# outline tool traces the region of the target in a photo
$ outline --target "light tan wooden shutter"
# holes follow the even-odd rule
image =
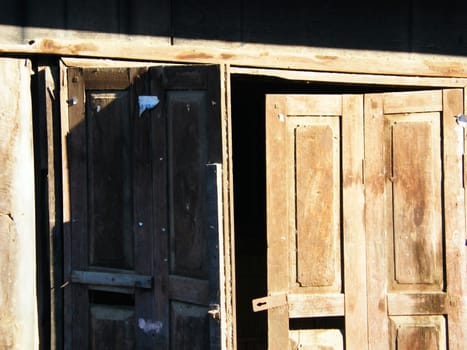
[[[412,349],[462,349],[465,345],[465,328],[462,304],[462,280],[465,273],[462,269],[462,254],[465,232],[464,190],[462,180],[462,161],[464,144],[462,128],[456,124],[456,117],[463,109],[462,90],[447,90],[401,93],[365,95],[366,220],[367,227],[369,338],[371,349]]]
[[[319,96],[281,95],[269,95],[267,99],[266,134],[267,160],[268,294],[272,296],[279,294],[287,295],[287,305],[268,309],[269,349],[306,348],[312,344],[337,349],[343,347],[344,335],[338,328],[322,329],[296,329],[291,323],[320,317],[336,323],[334,316],[339,318],[337,324],[345,322],[351,336],[346,341],[349,347],[366,349],[366,275],[364,225],[363,215],[364,211],[362,173],[363,149],[363,96],[323,95]]]

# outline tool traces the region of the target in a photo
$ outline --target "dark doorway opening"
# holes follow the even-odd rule
[[[334,84],[292,80],[252,75],[234,74],[231,79],[232,83],[231,87],[234,191],[235,236],[236,300],[237,344],[239,350],[248,350],[267,349],[267,311],[253,313],[251,299],[267,296],[267,268],[266,255],[267,251],[266,232],[266,199],[265,134],[265,94],[358,94],[418,90],[422,89],[417,87],[349,84]],[[330,320],[323,318],[312,320],[312,328],[328,328]],[[344,332],[344,322],[342,317],[333,323]],[[291,323],[291,330],[298,324],[303,325],[302,319]]]

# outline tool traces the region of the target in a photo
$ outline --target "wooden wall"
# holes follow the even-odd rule
[[[60,0],[26,0],[4,2],[0,16],[1,35],[0,43],[23,43],[43,37],[55,38],[66,37],[95,37],[97,32],[102,34],[121,34],[151,36],[169,44],[182,44],[188,40],[202,40],[219,41],[226,45],[237,45],[241,43],[252,43],[296,45],[331,48],[342,48],[412,52],[455,55],[467,55],[467,2],[460,0],[449,1],[397,0],[389,2],[367,1],[357,3],[341,0],[315,1],[285,1],[271,0],[267,2],[206,0],[202,1],[188,0],[183,1],[169,0],[84,0],[80,1]],[[51,32],[52,28],[60,31]]]
[[[30,87],[31,66],[29,60],[6,58],[0,58],[0,83],[2,87],[0,98],[0,171],[0,349],[36,349],[38,344],[36,282],[34,175],[32,124],[32,109]]]

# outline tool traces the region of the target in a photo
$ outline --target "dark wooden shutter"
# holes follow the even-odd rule
[[[65,287],[66,309],[66,347],[76,349],[143,349],[147,348],[168,349],[182,348],[201,349],[220,347],[219,322],[216,311],[219,304],[219,223],[218,203],[220,199],[219,178],[221,173],[220,92],[219,67],[192,66],[188,67],[162,67],[147,69],[68,69],[68,92],[69,118],[63,127],[66,133],[66,154],[69,172],[66,176],[65,199],[65,206],[65,276],[69,284]],[[143,95],[157,96],[159,103],[151,109],[139,114],[138,97]]]

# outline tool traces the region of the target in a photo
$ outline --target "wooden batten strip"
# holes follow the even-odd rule
[[[390,93],[388,94],[384,94],[383,105],[384,114],[407,113],[415,112],[419,113],[423,112],[442,111],[443,107],[442,91],[437,90],[432,92],[424,91],[406,92],[394,94]]]
[[[302,294],[288,294],[288,306],[289,316],[292,318],[316,317],[344,316],[344,294],[324,294],[326,295],[312,294],[308,295]]]
[[[342,110],[342,99],[340,95],[318,95],[314,96],[310,95],[286,95],[286,101],[287,115],[292,116],[309,116],[310,111],[313,111],[313,115],[340,115]]]
[[[148,289],[152,288],[153,279],[152,276],[118,272],[113,273],[107,272],[85,271],[73,270],[71,274],[71,282],[76,283],[95,285],[125,287],[130,287]]]
[[[445,293],[415,293],[411,294],[388,294],[388,313],[390,316],[407,315],[430,315],[443,314],[447,313],[447,299]]]

